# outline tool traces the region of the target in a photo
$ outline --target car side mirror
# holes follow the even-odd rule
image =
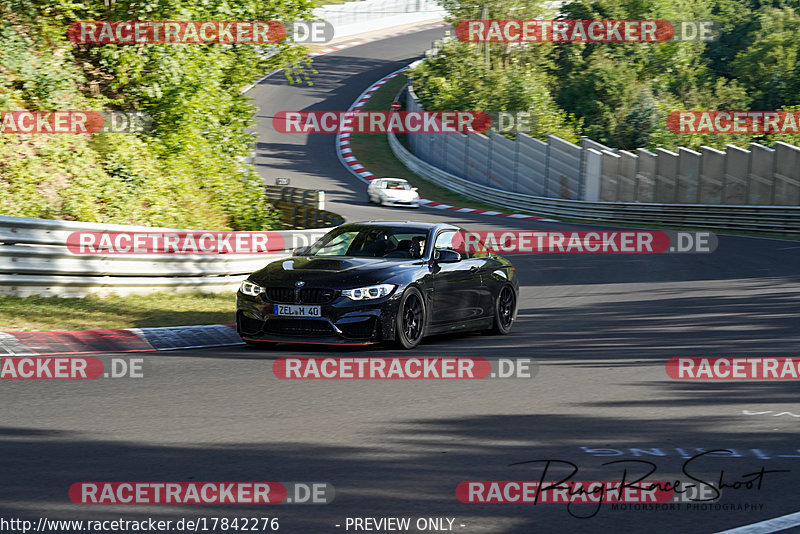
[[[449,249],[442,249],[440,250],[436,250],[434,255],[436,263],[456,263],[461,261],[461,255],[457,251]]]
[[[309,247],[299,247],[301,248],[294,249],[292,253],[292,256],[302,256],[306,255],[309,249]]]

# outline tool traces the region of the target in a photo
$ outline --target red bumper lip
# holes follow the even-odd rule
[[[243,336],[239,336],[245,341],[262,342],[271,342],[293,344],[331,345],[343,345],[358,346],[379,344],[379,341],[365,341],[361,342],[347,341],[315,341],[305,340],[301,338],[280,338],[274,339],[275,336],[268,336],[261,338],[252,338]]]

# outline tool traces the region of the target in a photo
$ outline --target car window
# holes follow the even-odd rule
[[[453,249],[452,241],[455,234],[455,231],[446,231],[439,234],[436,239],[434,248],[437,250],[446,249]]]
[[[396,228],[380,226],[367,226],[357,230],[348,229],[340,232],[334,232],[325,236],[308,251],[310,256],[335,256],[376,257],[394,259],[417,259],[423,256],[427,239],[427,230],[414,228]]]
[[[470,241],[470,246],[468,250],[465,246],[463,232],[450,231],[446,231],[439,234],[436,239],[434,246],[434,250],[448,249],[458,251],[462,259],[478,258],[490,256],[484,244],[479,241]],[[454,245],[454,239],[456,242]]]
[[[387,250],[383,257],[390,258],[420,259],[424,254],[427,236],[415,232],[413,233],[393,234],[391,241],[391,245]]]
[[[344,255],[358,234],[355,230],[350,232],[344,232],[334,236],[331,240],[325,242],[325,238],[318,242],[309,252],[311,255],[328,256],[333,256]]]
[[[411,187],[407,182],[403,181],[386,181],[386,188],[390,189],[401,190],[409,190]]]
[[[466,256],[462,252],[457,250],[454,248],[453,239],[456,235],[456,231],[444,231],[437,236],[434,245],[434,251],[443,250],[447,249],[456,251],[460,253],[463,260]]]

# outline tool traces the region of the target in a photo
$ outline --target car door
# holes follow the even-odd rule
[[[475,250],[465,251],[462,255],[469,264],[470,268],[473,272],[477,271],[481,279],[478,298],[478,305],[481,309],[481,315],[486,316],[494,316],[495,297],[499,290],[498,286],[500,278],[496,272],[502,266],[501,262],[491,255],[483,244]]]
[[[473,259],[461,254],[461,261],[454,263],[433,263],[433,296],[431,310],[431,326],[437,330],[445,329],[449,326],[455,326],[468,320],[480,318],[484,312],[481,305],[481,278],[480,271],[483,259]],[[445,249],[454,250],[452,240],[457,232],[453,230],[445,230],[437,235],[434,242],[434,259],[436,255],[436,251]]]

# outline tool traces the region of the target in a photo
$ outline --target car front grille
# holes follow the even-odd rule
[[[336,291],[331,289],[315,288],[303,288],[296,293],[294,289],[290,288],[278,288],[274,287],[265,289],[268,300],[272,302],[290,304],[294,303],[303,304],[326,304],[332,301],[336,295]]]
[[[264,330],[269,333],[288,336],[326,336],[335,335],[331,325],[327,321],[310,319],[294,318],[272,318],[267,321]]]
[[[295,293],[293,289],[289,288],[274,288],[267,288],[266,293],[268,300],[272,302],[283,303],[295,303]]]

